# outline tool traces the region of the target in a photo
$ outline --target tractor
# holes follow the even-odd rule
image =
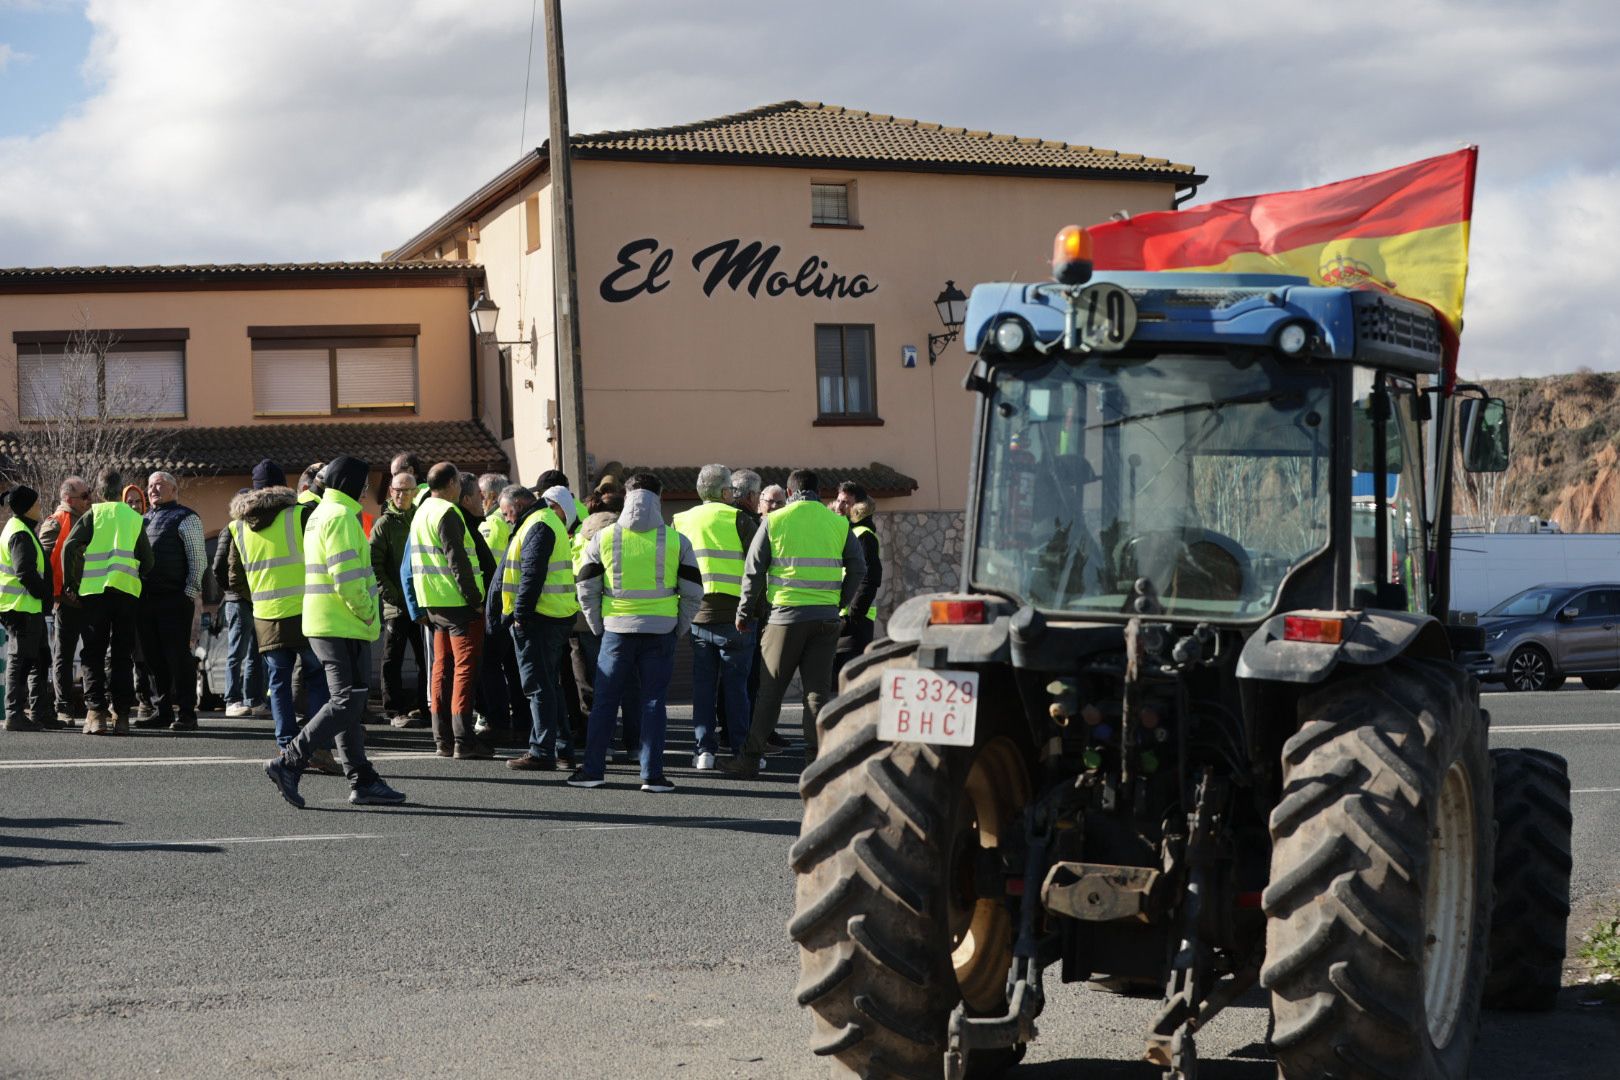
[[[1506,407],[1479,387],[1456,384],[1447,326],[1430,306],[1385,292],[1328,287],[1281,275],[1093,271],[1083,229],[1059,233],[1051,281],[977,285],[962,329],[976,404],[960,590],[909,599],[889,619],[886,634],[842,671],[839,694],[818,716],[819,754],[800,777],[804,824],[790,855],[797,895],[789,932],[802,951],[797,1001],[812,1013],[812,1047],[840,1077],[993,1077],[1020,1060],[1036,1032],[1048,978],[1159,999],[1143,1052],[1170,1079],[1196,1076],[1196,1032],[1256,985],[1270,1000],[1269,1044],[1282,1078],[1465,1078],[1482,1007],[1550,1008],[1561,982],[1571,869],[1567,764],[1542,751],[1488,750],[1488,718],[1467,665],[1483,648],[1479,630],[1447,620],[1452,470],[1501,471],[1508,463]]]

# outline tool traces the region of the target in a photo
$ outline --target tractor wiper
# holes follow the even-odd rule
[[[1112,427],[1170,415],[1183,414],[1207,409],[1216,412],[1230,404],[1263,404],[1298,398],[1298,392],[1271,391],[1208,401],[1190,402],[1153,411],[1116,418],[1089,425],[1083,429],[1087,431]]]

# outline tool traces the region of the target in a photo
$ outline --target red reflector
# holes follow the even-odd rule
[[[1237,906],[1241,909],[1259,909],[1262,905],[1262,892],[1242,892],[1237,895]]]
[[[1331,644],[1339,644],[1343,641],[1344,620],[1339,618],[1328,618],[1304,616],[1285,616],[1283,640],[1299,642]]]
[[[930,603],[930,624],[983,624],[986,620],[986,606],[983,600],[935,600]]]

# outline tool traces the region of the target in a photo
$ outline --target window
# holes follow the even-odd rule
[[[525,199],[524,206],[524,213],[526,252],[532,252],[540,248],[541,243],[540,197],[536,194]]]
[[[19,332],[13,335],[18,357],[18,415],[22,421],[45,421],[55,419],[111,420],[185,419],[186,414],[185,343],[190,334],[185,329],[52,332]]]
[[[412,326],[248,327],[252,342],[254,415],[272,417],[415,411],[417,403],[416,341],[420,327]]]
[[[876,419],[873,355],[873,328],[869,325],[816,325],[815,349],[818,407],[820,418],[845,418]]]
[[[855,224],[852,212],[852,183],[811,183],[811,225],[851,226]]]

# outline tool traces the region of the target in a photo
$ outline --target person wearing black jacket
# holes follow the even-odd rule
[[[571,733],[562,699],[561,671],[568,654],[568,638],[574,627],[575,613],[554,617],[539,613],[542,591],[554,557],[569,558],[569,551],[557,552],[554,531],[543,522],[528,531],[519,550],[519,578],[510,615],[505,617],[523,680],[524,697],[530,719],[529,752],[507,762],[510,769],[548,771],[554,769],[559,757],[571,767],[574,762]],[[572,495],[559,485],[546,490],[554,501],[537,501],[532,490],[514,485],[501,492],[501,505],[515,539],[529,516],[549,509],[565,527],[576,515]]]
[[[56,720],[51,677],[51,658],[44,619],[52,608],[52,585],[46,571],[46,559],[36,535],[41,516],[37,491],[24,485],[0,495],[0,503],[12,512],[13,520],[5,528],[5,566],[0,572],[0,619],[7,632],[6,657],[8,666],[4,726],[6,731],[35,731],[65,727]]]
[[[876,599],[882,580],[882,566],[879,540],[872,526],[873,505],[863,485],[850,481],[840,483],[833,510],[849,519],[852,533],[859,542],[866,562],[866,575],[849,606],[842,614],[843,620],[834,667],[835,686],[837,674],[846,664],[864,651],[874,637]]]

